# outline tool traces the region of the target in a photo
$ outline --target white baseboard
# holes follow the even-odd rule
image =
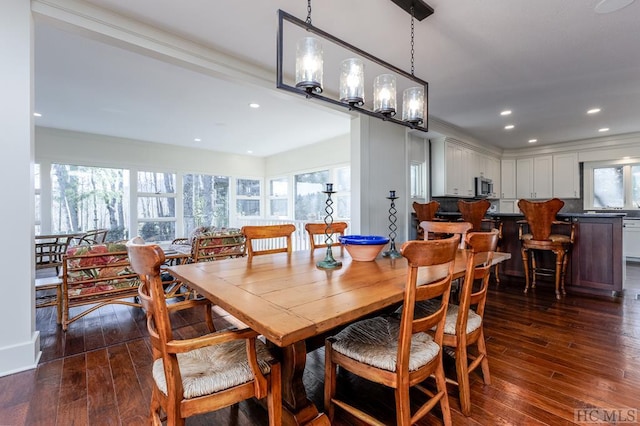
[[[0,377],[36,368],[42,353],[40,349],[40,331],[35,331],[32,335],[30,340],[17,344],[8,346],[0,347]]]

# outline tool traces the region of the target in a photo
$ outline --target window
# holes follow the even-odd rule
[[[585,190],[584,209],[623,209],[628,210],[640,208],[640,159],[626,159],[625,160],[593,163],[584,163],[584,180]]]
[[[129,175],[127,170],[58,164],[52,164],[51,169],[52,199],[52,232],[57,233],[86,231],[91,229],[104,228],[109,230],[108,237],[110,241],[128,238],[128,231],[127,227],[129,207],[128,205]]]
[[[295,175],[294,179],[295,191],[295,220],[315,221],[324,218],[326,214],[325,209],[326,195],[322,192],[325,188],[325,184],[329,182],[329,170],[323,170],[314,172]],[[334,188],[339,189],[337,183]]]
[[[137,175],[137,197],[138,233],[145,241],[154,242],[170,241],[174,239],[176,234],[176,174],[161,172],[149,172],[139,171]]]
[[[336,202],[334,206],[334,219],[350,219],[350,202],[351,198],[350,189],[350,185],[351,181],[350,176],[350,167],[341,167],[334,170],[336,186],[335,186],[337,193],[335,194]]]
[[[260,180],[252,179],[236,179],[236,212],[238,216],[260,216],[260,206],[261,184]]]
[[[425,183],[426,181],[425,177],[426,173],[426,162],[416,162],[412,161],[410,165],[410,184],[411,198],[425,199],[426,197]]]
[[[183,199],[184,235],[189,235],[196,228],[202,226],[228,227],[229,223],[229,177],[223,176],[218,176],[194,174],[188,174],[183,176]]]
[[[270,180],[269,187],[269,215],[275,217],[285,218],[289,216],[288,209],[288,178],[279,178]]]

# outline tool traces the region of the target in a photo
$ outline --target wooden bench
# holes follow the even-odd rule
[[[245,255],[245,236],[241,233],[239,229],[232,228],[226,229],[218,229],[211,227],[203,227],[195,230],[189,238],[182,238],[174,240],[169,248],[177,251],[190,254],[190,262],[194,263],[212,261],[217,259],[241,257]]]

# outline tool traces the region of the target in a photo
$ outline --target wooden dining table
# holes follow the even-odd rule
[[[320,269],[315,264],[324,258],[326,249],[318,249],[313,253],[304,251],[254,257],[250,263],[244,258],[228,259],[211,262],[172,266],[168,268],[171,274],[187,283],[192,288],[265,337],[270,342],[282,349],[283,419],[285,424],[296,425],[330,424],[327,416],[320,412],[307,397],[302,378],[306,362],[307,342],[363,317],[398,304],[403,300],[407,266],[406,259],[378,258],[370,262],[353,261],[348,254],[341,254],[341,250],[334,250],[334,257],[343,263],[339,269]],[[454,270],[454,279],[465,275],[467,250],[458,250]],[[510,253],[496,252],[492,263],[496,264],[510,258]],[[422,278],[428,281],[436,276]]]

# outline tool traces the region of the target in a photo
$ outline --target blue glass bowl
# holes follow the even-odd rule
[[[340,236],[339,240],[351,256],[354,261],[373,261],[378,255],[384,246],[389,242],[389,238],[381,236],[369,235],[349,235],[345,236]]]
[[[345,245],[374,245],[385,244],[389,242],[389,238],[383,236],[369,235],[346,235],[344,236],[340,236],[339,239],[340,242]]]

